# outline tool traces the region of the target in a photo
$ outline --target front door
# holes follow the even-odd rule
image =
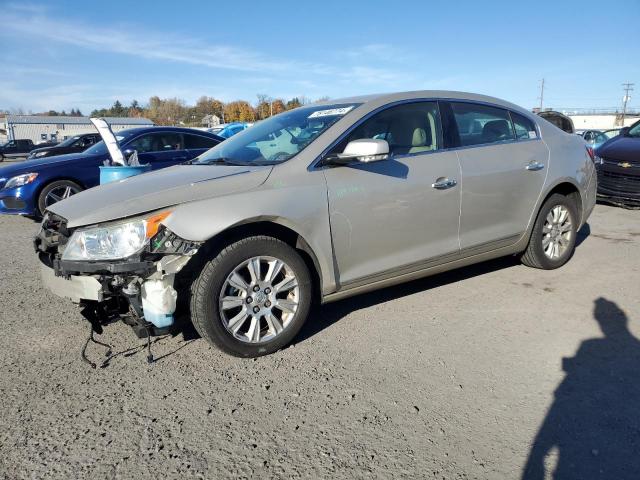
[[[379,276],[388,276],[420,268],[427,260],[444,261],[448,255],[456,256],[459,251],[458,232],[460,204],[460,168],[455,152],[441,151],[442,137],[437,102],[418,102],[394,106],[374,115],[359,126],[330,153],[343,152],[348,141],[365,138],[385,139],[390,145],[391,159],[372,163],[356,163],[348,166],[324,168],[327,183],[331,231],[340,282],[344,286]]]

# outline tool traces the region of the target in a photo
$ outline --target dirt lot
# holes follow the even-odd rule
[[[640,213],[598,205],[570,264],[551,273],[526,268],[513,259],[504,259],[320,307],[294,347],[259,360],[241,360],[222,355],[199,339],[187,341],[181,336],[160,338],[153,345],[158,362],[147,366],[142,342],[124,325],[112,325],[102,337],[121,352],[106,369],[91,370],[78,356],[89,329],[73,304],[42,291],[30,242],[38,226],[26,218],[0,217],[0,357],[2,412],[0,419],[0,476],[7,478],[118,478],[335,477],[519,478],[531,454],[530,479],[544,466],[557,469],[560,478],[636,478],[640,469],[640,256]],[[92,348],[88,354],[98,361],[103,350]]]

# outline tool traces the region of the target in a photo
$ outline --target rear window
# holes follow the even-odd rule
[[[462,146],[467,146],[488,144],[514,140],[515,139],[512,122],[508,111],[500,108],[484,105],[469,103],[462,103],[452,102],[451,104],[460,137],[460,142]]]
[[[510,112],[514,127],[516,137],[518,140],[525,139],[533,139],[537,138],[537,132],[534,123],[529,119],[519,114],[514,112]]]

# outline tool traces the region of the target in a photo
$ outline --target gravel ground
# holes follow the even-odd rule
[[[0,217],[0,326],[0,393],[3,409],[0,419],[0,476],[7,478],[328,478],[410,477],[435,478],[519,478],[531,453],[533,479],[543,465],[556,469],[560,478],[636,478],[640,469],[640,398],[637,368],[640,363],[640,251],[640,213],[598,205],[582,235],[574,258],[564,268],[550,272],[528,269],[510,257],[320,307],[294,346],[270,356],[254,360],[241,360],[220,354],[201,339],[185,340],[182,335],[158,338],[152,347],[158,360],[148,366],[141,341],[123,324],[111,325],[101,337],[121,353],[104,369],[91,370],[78,356],[89,329],[74,305],[43,291],[30,241],[38,226],[27,218]],[[88,355],[99,361],[102,350],[92,347]]]

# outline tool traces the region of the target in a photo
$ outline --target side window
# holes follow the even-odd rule
[[[218,144],[217,140],[202,136],[185,134],[184,136],[185,146],[186,149],[208,149],[213,147]]]
[[[471,103],[453,102],[451,104],[455,120],[457,125],[460,138],[460,142],[462,146],[467,146],[496,143],[515,139],[512,123],[508,111],[495,107]]]
[[[534,123],[529,119],[519,114],[514,112],[510,112],[511,118],[513,122],[515,133],[517,139],[532,139],[537,138],[537,132]]]
[[[140,153],[155,152],[178,150],[182,150],[182,140],[180,134],[172,133],[154,133],[141,136],[127,145],[128,148],[136,150]]]
[[[361,124],[344,140],[333,151],[341,153],[350,141],[361,139],[379,139],[386,140],[389,144],[390,152],[396,155],[412,154],[437,150],[440,146],[438,141],[441,137],[438,109],[436,102],[418,102],[392,107],[376,114]]]

